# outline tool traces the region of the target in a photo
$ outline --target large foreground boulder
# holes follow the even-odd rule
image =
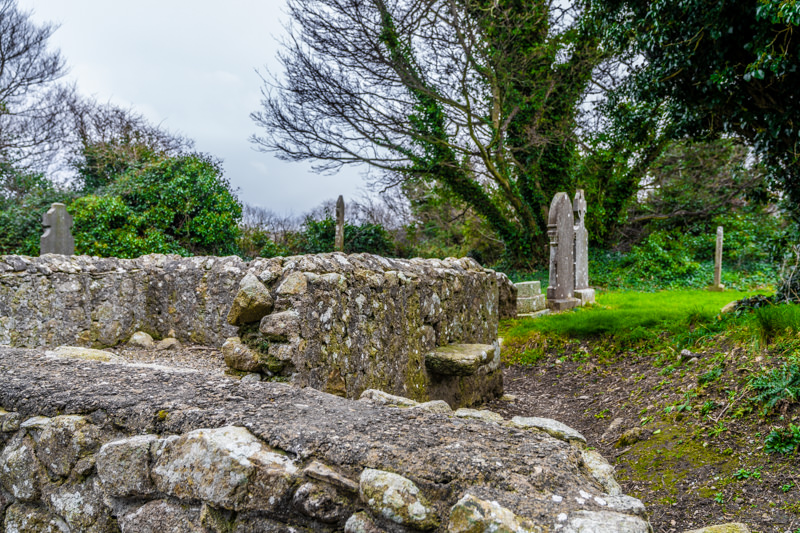
[[[576,438],[556,438],[540,427],[522,428],[503,420],[489,422],[410,407],[391,407],[367,401],[351,401],[312,389],[267,382],[247,382],[199,372],[181,372],[115,363],[46,357],[41,351],[0,348],[0,521],[8,531],[227,531],[296,532],[373,531],[396,532],[429,531],[452,532],[505,531],[618,532],[645,533],[650,529],[640,500],[619,494],[617,485],[608,481],[610,466]]]

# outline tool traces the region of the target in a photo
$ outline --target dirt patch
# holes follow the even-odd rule
[[[515,416],[538,416],[556,419],[581,432],[593,446],[616,467],[618,480],[624,492],[642,499],[647,505],[655,533],[672,533],[733,521],[746,523],[754,532],[800,532],[800,463],[797,457],[763,453],[764,439],[776,422],[784,426],[797,418],[797,408],[785,411],[782,419],[763,420],[755,414],[736,417],[729,416],[748,402],[739,391],[735,353],[729,355],[728,371],[710,386],[698,387],[698,377],[709,371],[711,354],[699,354],[699,361],[683,364],[668,374],[653,365],[652,359],[629,352],[613,363],[596,361],[590,354],[573,360],[563,354],[546,356],[533,367],[513,366],[505,370],[505,391],[516,398],[512,401],[499,400],[485,406],[509,418]],[[618,445],[619,438],[626,432],[632,443]]]

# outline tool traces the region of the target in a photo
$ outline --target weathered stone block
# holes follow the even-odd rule
[[[29,505],[16,503],[12,505],[6,510],[5,521],[5,531],[11,533],[70,533],[70,529],[63,519],[52,513],[40,508]]]
[[[584,289],[575,289],[574,294],[575,298],[579,300],[579,305],[582,306],[595,303],[595,290],[590,288]]]
[[[192,506],[166,500],[155,500],[146,503],[120,517],[119,522],[121,533],[204,533],[208,531],[200,524],[200,507]]]
[[[275,313],[263,317],[260,323],[259,330],[264,337],[270,340],[281,342],[285,342],[291,339],[298,337],[300,330],[300,318],[298,313],[294,309],[281,312]]]
[[[242,343],[240,337],[231,337],[226,340],[221,349],[223,356],[228,367],[236,370],[248,372],[257,372],[261,370],[263,366],[262,356]]]
[[[158,490],[180,499],[203,500],[222,508],[234,510],[258,509],[265,510],[274,509],[286,504],[297,469],[287,457],[271,450],[244,428],[236,427],[225,427],[217,429],[196,430],[179,437],[166,438],[154,451],[154,464],[151,470],[152,477]]]
[[[541,281],[529,281],[527,282],[520,282],[515,284],[517,291],[517,298],[533,298],[542,295],[541,288]]]
[[[359,483],[359,491],[362,501],[374,512],[380,516],[393,522],[421,530],[430,530],[437,527],[439,522],[435,510],[414,483],[405,477],[389,472],[367,468],[362,472]]]
[[[0,486],[18,500],[24,502],[36,500],[40,495],[41,481],[46,475],[35,454],[35,444],[31,437],[23,433],[15,436],[6,446],[0,455]]]
[[[466,376],[475,374],[480,367],[495,362],[496,345],[476,344],[451,344],[436,349],[425,356],[425,363],[428,370],[439,375],[454,376]]]
[[[530,521],[516,515],[510,510],[493,501],[487,501],[476,497],[470,494],[466,494],[452,507],[447,532],[452,533],[468,533],[493,531],[504,532],[537,531],[538,528]]]
[[[546,299],[544,295],[539,295],[531,297],[523,298],[518,298],[517,303],[517,309],[518,315],[528,314],[532,314],[545,309],[547,305]]]
[[[272,311],[273,304],[273,300],[269,292],[262,282],[252,273],[247,273],[241,281],[239,285],[239,290],[232,303],[226,319],[229,324],[237,326],[259,321],[266,315]]]
[[[52,476],[59,477],[67,477],[79,459],[92,453],[99,447],[99,434],[96,426],[88,422],[85,417],[72,415],[53,417],[44,427],[36,441],[36,454],[41,462]]]
[[[536,417],[521,417],[517,416],[512,418],[511,422],[514,426],[522,428],[533,428],[547,433],[556,438],[567,441],[576,441],[582,444],[586,443],[585,437],[577,431],[562,423],[552,419]]]
[[[558,312],[568,310],[576,307],[580,304],[580,300],[575,298],[553,299],[547,298],[547,307],[554,312]]]
[[[106,492],[115,497],[146,497],[156,493],[155,485],[150,477],[151,455],[151,447],[159,441],[158,437],[154,435],[143,435],[110,442],[102,446],[96,456],[96,464],[97,472]]]

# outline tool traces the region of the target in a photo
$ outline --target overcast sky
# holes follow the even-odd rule
[[[255,69],[264,72],[265,65],[275,72],[281,72],[275,57],[286,17],[283,0],[140,0],[123,2],[115,0],[17,0],[23,10],[34,12],[33,21],[61,24],[51,40],[53,46],[60,48],[70,68],[70,76],[83,94],[95,96],[99,101],[132,107],[154,123],[193,139],[197,150],[222,158],[226,175],[244,202],[268,208],[280,214],[299,214],[341,194],[348,198],[359,196],[363,186],[362,169],[349,168],[332,177],[312,173],[308,164],[283,162],[271,155],[255,151],[248,138],[259,131],[248,115],[259,108],[261,81]]]

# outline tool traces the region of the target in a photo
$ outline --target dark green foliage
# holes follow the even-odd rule
[[[69,209],[74,218],[74,234],[76,241],[76,252],[99,256],[134,257],[148,253],[177,253],[183,255],[226,255],[235,253],[239,229],[237,224],[241,217],[241,207],[224,178],[218,163],[206,156],[191,154],[158,159],[139,168],[130,169],[96,194],[83,197],[75,201]]]
[[[800,446],[800,427],[790,423],[789,428],[779,428],[771,431],[765,439],[764,451],[769,454],[773,453],[788,454],[795,452]]]
[[[798,130],[800,126],[800,100],[795,96],[800,80],[800,41],[797,30],[800,19],[800,4],[792,0],[670,0],[662,2],[641,2],[633,0],[596,0],[591,3],[598,18],[606,22],[607,34],[632,55],[640,54],[646,61],[642,67],[634,70],[627,83],[617,91],[617,98],[628,107],[650,109],[676,137],[726,134],[746,138],[768,164],[772,181],[787,193],[792,209],[800,214],[800,161],[797,148]]]
[[[377,224],[363,223],[357,226],[345,222],[344,229],[344,253],[370,253],[385,256],[392,256],[394,247],[391,237],[383,227]],[[334,251],[336,221],[329,215],[318,221],[309,218],[305,221],[303,230],[298,237],[301,253],[326,253]]]
[[[779,403],[791,404],[798,401],[800,393],[800,366],[795,363],[783,365],[764,375],[759,376],[751,380],[749,385],[756,393],[752,400],[763,405],[763,415],[769,415]]]
[[[39,254],[40,238],[43,232],[42,217],[54,202],[69,203],[74,196],[72,192],[56,187],[40,174],[13,168],[9,165],[5,165],[0,168],[0,254],[18,254],[35,256]]]

